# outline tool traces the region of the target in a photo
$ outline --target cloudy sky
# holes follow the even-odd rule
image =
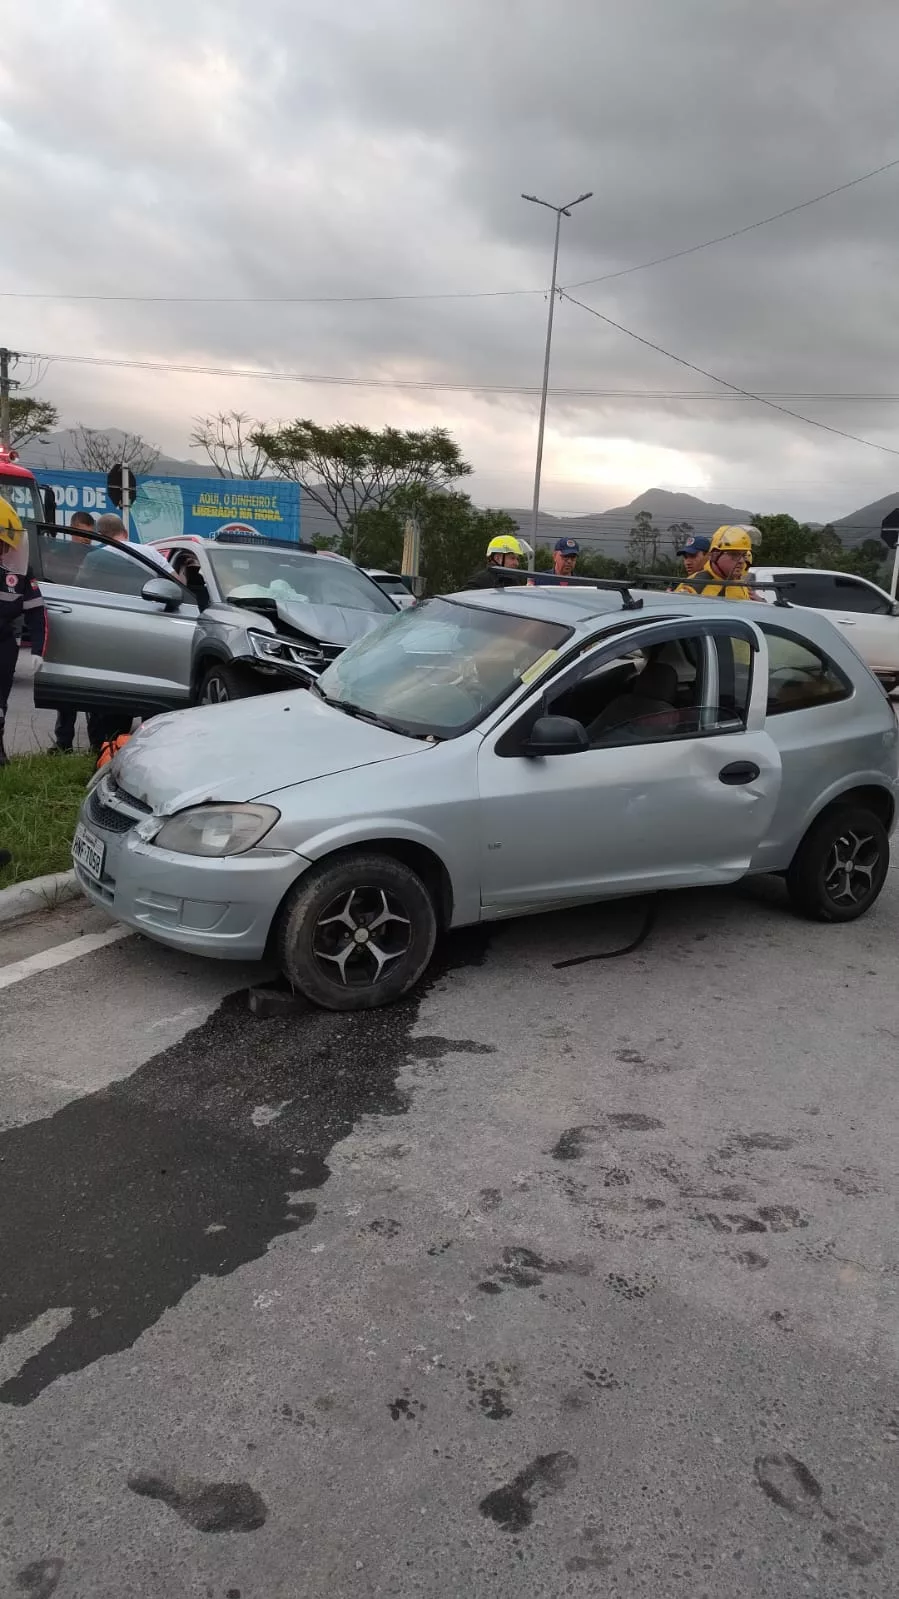
[[[899,394],[899,167],[745,236],[646,270],[610,275],[768,216],[899,157],[895,108],[899,7],[887,0],[471,0],[154,0],[48,0],[18,12],[0,63],[4,244],[0,298],[0,343],[55,355],[377,380],[377,387],[52,362],[39,388],[69,423],[130,428],[184,457],[194,415],[234,407],[267,419],[296,416],[451,428],[476,469],[471,491],[480,503],[529,503],[540,378],[553,217],[519,198],[523,189],[562,202],[589,188],[594,197],[564,222],[560,277],[578,297],[619,323],[744,389],[766,393],[808,416],[899,451],[899,403],[844,397]],[[607,508],[657,484],[744,506],[826,519],[899,487],[899,457],[851,442],[732,395],[564,301],[557,308],[552,377],[551,395],[544,472],[544,508],[569,514]]]

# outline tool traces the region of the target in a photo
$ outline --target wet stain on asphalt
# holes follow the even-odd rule
[[[508,1483],[486,1495],[480,1502],[479,1508],[484,1516],[493,1520],[502,1531],[519,1533],[532,1523],[537,1501],[558,1493],[570,1483],[578,1472],[578,1460],[565,1450],[538,1456]]]
[[[0,1386],[0,1403],[28,1405],[56,1379],[126,1349],[204,1277],[223,1277],[264,1253],[273,1239],[311,1223],[316,1211],[308,1192],[321,1187],[330,1175],[326,1157],[362,1115],[402,1115],[409,1101],[395,1089],[397,1074],[417,1043],[411,1037],[422,993],[378,1012],[335,1015],[311,1010],[261,1019],[248,1010],[245,993],[233,995],[200,1027],[147,1062],[127,1079],[73,1101],[53,1116],[0,1132],[0,1214],[17,1222],[0,1230],[0,1340],[22,1332],[49,1311],[69,1310],[67,1324]],[[453,938],[434,975],[482,961],[487,944],[482,933]],[[255,1126],[251,1115],[258,1106],[282,1106],[277,1117]]]
[[[851,1565],[862,1567],[871,1564],[883,1554],[884,1542],[854,1517],[842,1518],[824,1502],[822,1485],[807,1466],[792,1454],[785,1452],[757,1456],[754,1462],[755,1478],[763,1493],[779,1508],[794,1516],[808,1520],[818,1519],[821,1523],[821,1539],[826,1546],[844,1556]]]
[[[665,1126],[663,1122],[651,1116],[635,1112],[610,1113],[608,1119],[612,1126],[622,1131],[641,1132],[661,1129]]]
[[[502,1291],[503,1286],[525,1289],[541,1286],[545,1275],[588,1275],[593,1267],[586,1261],[555,1262],[545,1259],[531,1249],[521,1246],[508,1246],[502,1252],[502,1263],[488,1268],[487,1279],[477,1284],[479,1291],[489,1294],[495,1294]]]
[[[426,1404],[413,1397],[408,1389],[404,1389],[402,1395],[387,1403],[392,1421],[400,1421],[415,1422],[427,1408]]]
[[[63,1559],[51,1557],[33,1561],[17,1573],[15,1580],[17,1589],[28,1599],[50,1599],[57,1587],[64,1567]]]
[[[467,1387],[472,1397],[469,1403],[469,1409],[478,1409],[488,1420],[497,1421],[508,1419],[513,1413],[510,1401],[510,1388],[517,1387],[520,1381],[520,1370],[516,1363],[504,1363],[489,1361],[484,1371],[478,1372],[468,1367],[465,1374]]]
[[[194,1479],[159,1474],[137,1473],[128,1477],[128,1488],[137,1495],[159,1501],[171,1509],[187,1524],[204,1533],[247,1532],[258,1530],[267,1520],[267,1508],[262,1498],[249,1484],[242,1482],[205,1483]]]
[[[550,1152],[553,1158],[560,1161],[567,1161],[581,1159],[592,1135],[598,1130],[592,1126],[577,1126],[564,1130]]]

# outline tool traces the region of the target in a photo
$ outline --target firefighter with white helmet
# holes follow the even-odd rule
[[[747,525],[723,525],[714,533],[706,563],[677,587],[676,592],[699,594],[709,597],[714,596],[740,600],[751,600],[758,597],[743,579],[751,567],[753,556],[753,536],[760,537],[758,530]]]

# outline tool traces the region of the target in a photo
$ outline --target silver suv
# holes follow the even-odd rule
[[[151,546],[117,544],[99,560],[91,555],[91,544],[41,531],[32,540],[33,563],[47,604],[49,645],[34,682],[35,705],[42,707],[76,706],[148,716],[198,703],[218,702],[309,683],[351,643],[397,612],[394,603],[361,569],[339,556],[252,537],[210,541],[183,538]],[[166,556],[179,581],[159,570],[159,555]]]

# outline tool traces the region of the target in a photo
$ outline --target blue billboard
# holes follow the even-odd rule
[[[294,543],[300,538],[300,493],[298,484],[277,480],[246,480],[193,477],[169,477],[147,474],[138,477],[138,491],[130,513],[131,540],[146,542],[188,535],[211,537],[220,532],[249,532]],[[82,509],[96,516],[117,510],[108,497],[104,473],[39,468],[36,473],[41,483],[52,486],[56,499],[58,522],[68,525],[74,512]]]

